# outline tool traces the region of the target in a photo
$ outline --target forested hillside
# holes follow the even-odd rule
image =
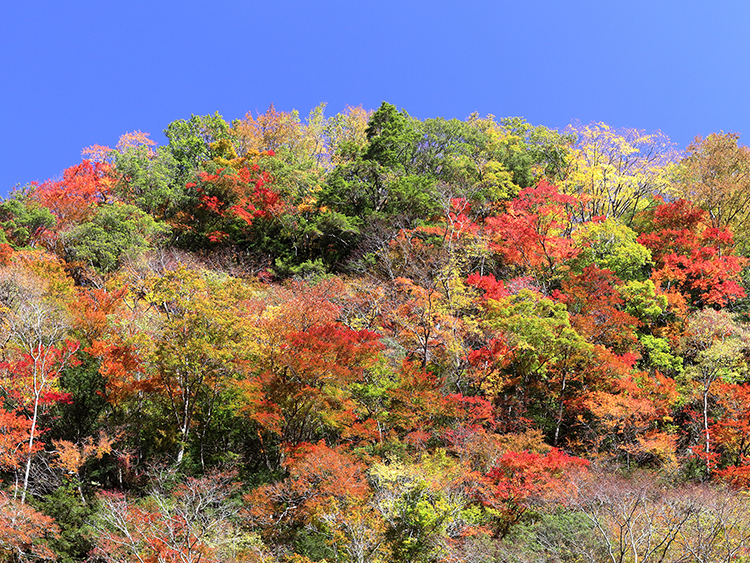
[[[0,367],[0,561],[187,562],[653,562],[750,560],[750,335],[748,298],[750,242],[750,152],[733,133],[714,133],[679,152],[664,134],[611,128],[603,123],[575,124],[560,132],[518,118],[416,119],[385,102],[375,112],[353,107],[328,117],[322,104],[306,117],[274,109],[228,123],[218,113],[168,123],[162,147],[140,131],[124,134],[115,148],[90,146],[62,177],[18,188],[0,204],[0,307],[3,346]]]

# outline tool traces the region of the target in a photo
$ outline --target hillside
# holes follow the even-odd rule
[[[734,561],[750,559],[750,407],[748,265],[750,250],[750,151],[730,132],[699,138],[680,154],[664,134],[578,123],[560,132],[516,118],[417,119],[385,102],[375,112],[356,107],[327,118],[322,104],[306,117],[274,109],[228,123],[217,113],[171,122],[164,131],[169,143],[158,147],[143,131],[124,134],[115,148],[89,146],[61,178],[19,188],[0,204],[0,298],[4,347],[0,369],[0,560],[253,562]]]

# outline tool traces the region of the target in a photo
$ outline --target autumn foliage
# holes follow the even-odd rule
[[[699,138],[680,157],[663,134],[614,129],[601,122],[557,132],[516,118],[416,119],[386,102],[373,113],[357,107],[327,118],[323,104],[306,116],[270,108],[228,123],[218,113],[171,122],[162,147],[141,130],[125,134],[114,149],[95,144],[59,178],[15,190],[0,209],[0,561],[268,562],[713,561],[744,560],[748,553],[750,462],[750,338],[747,295],[747,151],[732,133]]]

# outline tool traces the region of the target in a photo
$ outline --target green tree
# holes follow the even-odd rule
[[[193,114],[189,120],[176,120],[170,123],[164,131],[169,143],[167,147],[177,164],[177,183],[183,185],[188,182],[197,171],[202,169],[215,155],[212,144],[222,140],[230,138],[229,125],[217,111],[214,115],[197,116]]]
[[[617,220],[610,218],[603,221],[583,223],[573,232],[573,240],[580,249],[580,253],[574,261],[574,269],[582,271],[586,266],[594,265],[602,269],[609,269],[619,278],[624,281],[636,280],[643,281],[648,275],[648,270],[651,265],[651,251],[637,242],[637,233]]]
[[[321,195],[321,202],[352,218],[389,217],[398,218],[410,223],[430,216],[434,210],[434,199],[431,189],[434,180],[418,173],[413,161],[419,139],[419,134],[412,119],[403,111],[398,111],[393,105],[383,102],[380,107],[371,117],[365,132],[368,143],[354,159],[337,167],[332,173]]]
[[[165,146],[159,147],[154,150],[147,146],[137,146],[114,152],[114,172],[117,179],[112,191],[124,202],[135,205],[140,209],[158,219],[166,219],[171,217],[188,202],[188,197],[180,170],[180,166],[171,149]]]
[[[31,185],[13,191],[7,199],[0,203],[0,224],[3,230],[0,234],[0,242],[8,242],[15,248],[31,247],[36,246],[46,230],[53,228],[56,222],[55,217],[50,210],[40,204],[31,196],[35,188]]]
[[[592,350],[592,345],[586,342],[571,325],[570,317],[565,305],[523,288],[519,293],[497,301],[489,300],[485,326],[498,333],[507,350],[502,361],[503,369],[490,373],[483,383],[486,392],[498,406],[502,405],[516,417],[530,415],[549,435],[552,442],[558,444],[562,437],[561,433],[567,413],[566,406],[574,396],[582,392],[586,370],[581,368],[588,363]]]
[[[68,260],[81,262],[91,267],[99,274],[110,274],[120,268],[126,259],[136,259],[163,240],[169,232],[169,226],[154,220],[152,216],[133,205],[114,202],[116,203],[100,206],[91,220],[75,227],[63,235],[68,253]]]

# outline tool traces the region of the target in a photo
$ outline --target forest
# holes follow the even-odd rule
[[[16,187],[0,206],[0,560],[111,563],[339,563],[750,562],[750,152],[735,133],[712,133],[679,151],[663,133],[578,123],[558,131],[517,118],[417,119],[385,101],[376,111],[354,106],[328,117],[323,103],[306,117],[274,108],[229,122],[217,113],[169,122],[162,146],[141,130],[123,134],[114,148],[92,145],[59,178]]]

